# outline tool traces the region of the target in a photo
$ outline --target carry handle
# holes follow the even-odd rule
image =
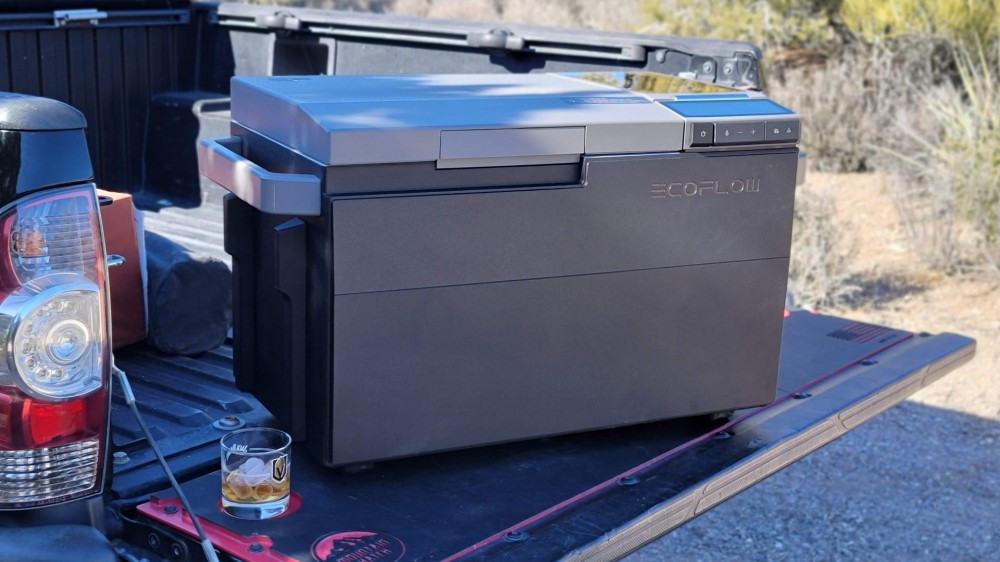
[[[220,139],[205,139],[199,142],[198,149],[199,169],[201,173],[255,208],[264,213],[280,215],[319,216],[321,204],[321,183],[319,178],[313,175],[305,174],[273,173],[263,168],[243,156],[243,141],[239,136]]]

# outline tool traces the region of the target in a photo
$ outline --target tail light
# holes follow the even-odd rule
[[[0,509],[19,509],[52,504],[101,492],[106,444],[110,361],[104,251],[94,186],[88,185],[48,190],[19,199],[0,210]]]

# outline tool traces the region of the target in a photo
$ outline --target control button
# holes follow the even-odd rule
[[[714,132],[715,127],[713,123],[693,123],[693,127],[692,146],[710,146],[713,142],[715,131]]]
[[[716,123],[715,144],[720,145],[759,143],[765,141],[765,122],[728,122],[726,123]]]
[[[798,141],[800,133],[800,121],[775,121],[766,123],[766,140],[770,142],[783,141]]]

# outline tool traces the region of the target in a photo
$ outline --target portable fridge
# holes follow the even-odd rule
[[[236,77],[232,83],[232,137],[200,143],[200,171],[233,193],[226,198],[225,238],[234,268],[234,359],[237,384],[256,395],[288,430],[327,465],[341,465],[742,408],[774,399],[785,296],[800,129],[798,115],[756,92],[733,91],[640,72],[581,74]]]

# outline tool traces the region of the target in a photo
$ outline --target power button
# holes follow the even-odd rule
[[[693,127],[692,146],[712,146],[715,134],[715,125],[712,123],[693,123]]]

